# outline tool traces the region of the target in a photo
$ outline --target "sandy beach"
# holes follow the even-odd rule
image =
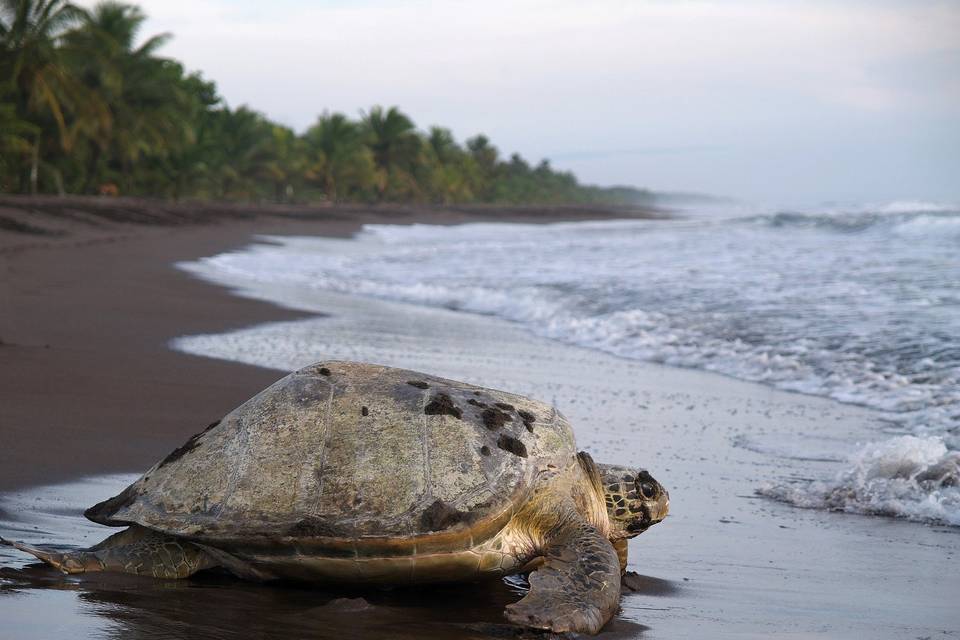
[[[209,211],[199,221],[144,206],[157,223],[130,225],[86,210],[67,215],[45,200],[33,213],[27,200],[2,199],[0,218],[10,221],[0,232],[0,470],[0,535],[61,546],[90,546],[109,532],[81,518],[82,508],[115,492],[183,440],[291,369],[325,358],[371,360],[530,395],[555,404],[574,424],[579,446],[603,462],[645,465],[671,492],[671,517],[631,542],[630,569],[640,574],[638,592],[624,595],[621,612],[600,638],[947,638],[960,636],[960,578],[954,570],[960,545],[957,528],[794,508],[755,495],[762,483],[815,469],[829,475],[836,461],[777,458],[765,453],[802,432],[808,438],[867,440],[878,416],[867,409],[778,390],[713,374],[643,363],[535,337],[505,320],[334,293],[279,290],[207,273],[207,282],[173,265],[243,247],[259,236],[325,236],[340,244],[365,223],[582,220],[623,217],[624,211],[443,209],[415,208]],[[331,637],[521,637],[499,617],[504,604],[518,598],[509,584],[359,594],[366,600],[329,600],[342,594],[307,589],[244,584],[224,576],[207,576],[176,585],[101,576],[63,577],[7,550],[0,551],[0,637]]]
[[[174,270],[172,264],[244,246],[256,234],[348,236],[366,223],[454,223],[475,220],[541,221],[621,217],[625,215],[660,215],[655,212],[566,208],[417,207],[401,205],[316,207],[191,204],[174,205],[134,199],[55,198],[21,198],[0,196],[0,421],[6,441],[0,455],[0,490],[53,482],[91,473],[145,469],[164,451],[276,379],[276,373],[175,353],[166,344],[176,336],[238,328],[306,314],[239,298]]]

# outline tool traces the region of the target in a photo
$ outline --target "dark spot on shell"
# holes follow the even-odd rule
[[[287,529],[286,534],[293,537],[345,537],[353,533],[344,529],[344,528],[333,525],[319,518],[309,517],[299,521]]]
[[[518,413],[524,425],[529,432],[533,433],[533,425],[536,420],[536,415],[528,411],[520,409]]]
[[[607,490],[610,491],[617,491],[621,488],[619,484],[611,484],[607,486]]]
[[[421,515],[420,522],[422,531],[441,531],[461,523],[467,523],[472,519],[471,514],[460,511],[443,501],[438,499],[431,504]]]
[[[174,450],[163,459],[157,467],[160,468],[179,459],[200,445],[199,441],[202,436],[215,427],[219,425],[219,420],[210,424],[202,431],[190,437],[187,442]]]
[[[367,416],[369,415],[369,411],[368,407],[364,406],[362,406],[361,409],[361,415],[363,416]]]
[[[515,410],[514,406],[508,403],[500,402],[495,402],[496,406],[506,411],[511,411]]]
[[[633,476],[632,476],[628,474],[624,474],[621,478],[622,482],[632,483],[634,480]]]
[[[95,505],[91,507],[84,512],[85,517],[94,522],[107,525],[118,524],[111,521],[111,517],[117,512],[133,503],[140,495],[139,489],[134,485],[130,485],[122,492],[116,496]]]
[[[495,430],[501,428],[504,424],[512,419],[509,414],[503,412],[498,409],[488,408],[482,412],[481,417],[485,427],[491,430]]]
[[[526,447],[523,442],[516,438],[507,434],[502,434],[497,442],[497,446],[502,449],[520,457],[526,458],[528,454],[527,453]]]
[[[330,370],[329,369],[325,367],[321,367],[318,371],[321,375],[326,376],[330,376],[331,374]]]
[[[616,501],[617,506],[622,507],[623,507],[625,503],[623,499],[621,498]]]
[[[424,413],[428,415],[449,415],[462,420],[462,410],[454,404],[449,395],[441,393],[433,397],[429,403],[424,407]]]
[[[631,490],[626,494],[626,498],[634,500],[639,498],[638,494],[636,490]]]
[[[484,403],[472,398],[467,400],[467,403],[482,408],[488,406]]]
[[[485,445],[481,447],[480,452],[481,454],[485,456],[489,456],[491,452],[488,446]]]
[[[416,388],[425,389],[429,388],[429,384],[422,381],[412,380],[407,382],[408,385],[416,387]]]

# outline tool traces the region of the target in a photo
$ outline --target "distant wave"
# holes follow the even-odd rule
[[[960,211],[960,204],[954,203],[943,203],[924,201],[897,201],[875,206],[881,213],[924,213],[947,212],[956,212]]]
[[[887,209],[867,211],[844,211],[817,213],[783,211],[770,214],[763,214],[746,217],[744,221],[776,227],[809,227],[845,232],[860,232],[874,227],[883,226],[895,232],[914,230],[919,231],[928,230],[936,232],[943,231],[960,234],[960,209],[946,207],[913,209],[899,206],[891,207]]]

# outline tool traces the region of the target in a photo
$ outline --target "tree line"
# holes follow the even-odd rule
[[[0,191],[9,193],[112,194],[175,198],[294,201],[346,201],[540,203],[633,203],[650,194],[629,188],[609,189],[580,185],[572,173],[554,170],[546,159],[533,166],[516,153],[505,159],[485,135],[477,135],[460,144],[448,129],[435,126],[421,132],[399,108],[374,106],[356,118],[324,111],[306,131],[299,134],[245,106],[230,108],[219,94],[214,83],[157,52],[171,37],[166,33],[137,41],[146,16],[137,5],[105,0],[88,11],[63,0],[0,0]]]

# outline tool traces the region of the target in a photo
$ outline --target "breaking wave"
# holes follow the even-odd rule
[[[815,481],[771,485],[760,489],[759,494],[805,508],[818,508],[855,513],[901,517],[920,522],[941,523],[960,526],[960,452],[948,450],[942,439],[934,436],[922,438],[908,435],[866,445],[848,459],[849,466],[829,482]]]
[[[788,390],[833,398],[886,411],[895,431],[938,441],[949,453],[960,448],[960,211],[956,206],[919,202],[764,214],[541,225],[475,224],[456,226],[370,225],[351,243],[309,238],[274,238],[272,243],[203,260],[203,266],[260,282],[301,286],[496,316],[521,324],[538,335],[627,357],[708,370]],[[945,514],[940,521],[955,523],[960,512],[947,489],[915,482],[914,493],[900,496],[904,503],[939,500]],[[879,493],[831,493],[849,511],[862,502],[864,511],[909,515],[910,509],[875,510]],[[892,446],[917,445],[914,441],[891,440]]]

